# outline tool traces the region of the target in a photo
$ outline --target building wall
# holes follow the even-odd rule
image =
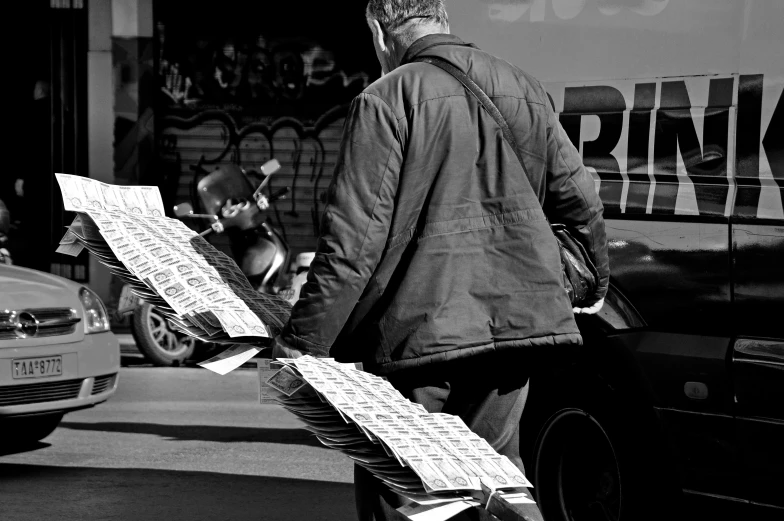
[[[321,195],[329,184],[338,150],[345,115],[351,99],[380,74],[364,19],[364,0],[350,0],[338,4],[310,1],[294,3],[229,0],[206,2],[198,9],[185,0],[88,0],[86,4],[89,14],[88,91],[89,176],[111,184],[138,184],[159,186],[170,217],[173,204],[186,201],[198,204],[192,195],[196,180],[191,167],[201,160],[207,171],[228,163],[254,168],[271,158],[277,158],[283,166],[269,184],[272,191],[289,185],[292,193],[271,210],[268,219],[282,231],[295,253],[314,249],[323,204]],[[123,284],[94,259],[90,259],[90,283],[112,310],[117,304]],[[341,21],[341,31],[329,20]]]
[[[315,249],[319,219],[324,208],[321,198],[331,178],[349,102],[380,74],[364,18],[364,2],[297,2],[295,6],[280,2],[253,3],[230,0],[206,3],[198,12],[187,8],[187,2],[171,1],[155,3],[157,154],[160,168],[157,178],[161,184],[167,205],[189,200],[198,208],[194,193],[198,178],[190,168],[201,161],[208,171],[229,163],[256,168],[272,157],[280,161],[282,168],[269,182],[270,192],[288,186],[292,189],[289,198],[277,203],[268,218],[283,232],[294,254]]]

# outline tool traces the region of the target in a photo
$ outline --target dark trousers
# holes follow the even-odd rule
[[[459,416],[473,432],[486,439],[498,453],[507,457],[523,471],[523,465],[519,452],[519,425],[528,394],[528,376],[521,357],[514,353],[495,353],[398,372],[389,377],[390,382],[408,399],[422,405],[431,413],[441,412]],[[355,465],[355,495],[359,521],[403,520],[407,519],[395,510],[405,502],[362,467]],[[475,508],[454,519],[469,520],[490,519]]]

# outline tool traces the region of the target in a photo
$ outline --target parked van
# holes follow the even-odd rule
[[[670,506],[683,494],[763,505],[784,515],[784,230],[784,1],[770,0],[446,0],[451,33],[513,63],[542,81],[569,137],[581,153],[604,203],[611,262],[611,290],[601,317],[580,321],[586,343],[574,357],[558,356],[552,372],[535,376],[522,426],[522,453],[539,503],[548,521],[593,519],[636,520],[649,518],[657,505]]]

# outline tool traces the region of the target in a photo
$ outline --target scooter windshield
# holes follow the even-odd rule
[[[197,186],[197,191],[205,213],[213,215],[220,215],[221,209],[229,199],[237,200],[242,199],[252,202],[254,189],[249,181],[237,165],[226,165],[212,172],[200,180]]]

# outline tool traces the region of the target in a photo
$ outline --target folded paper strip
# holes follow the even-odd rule
[[[422,406],[405,399],[386,379],[359,370],[355,364],[339,363],[330,358],[317,358],[308,355],[294,359],[259,360],[260,403],[277,403],[305,422],[305,427],[325,446],[339,450],[410,502],[399,511],[412,519],[448,519],[463,509],[486,504],[489,498],[515,505],[534,504],[527,494],[530,483],[522,472],[506,457],[499,454],[482,438],[471,431],[459,417],[442,413],[430,413]]]
[[[76,212],[77,216],[67,230],[57,251],[64,254],[77,255],[85,248],[114,274],[128,284],[137,296],[156,306],[175,330],[207,342],[267,346],[284,325],[291,312],[291,305],[281,298],[256,291],[236,263],[179,220],[166,217],[158,187],[111,185],[80,176],[55,174],[62,191],[65,210]]]

